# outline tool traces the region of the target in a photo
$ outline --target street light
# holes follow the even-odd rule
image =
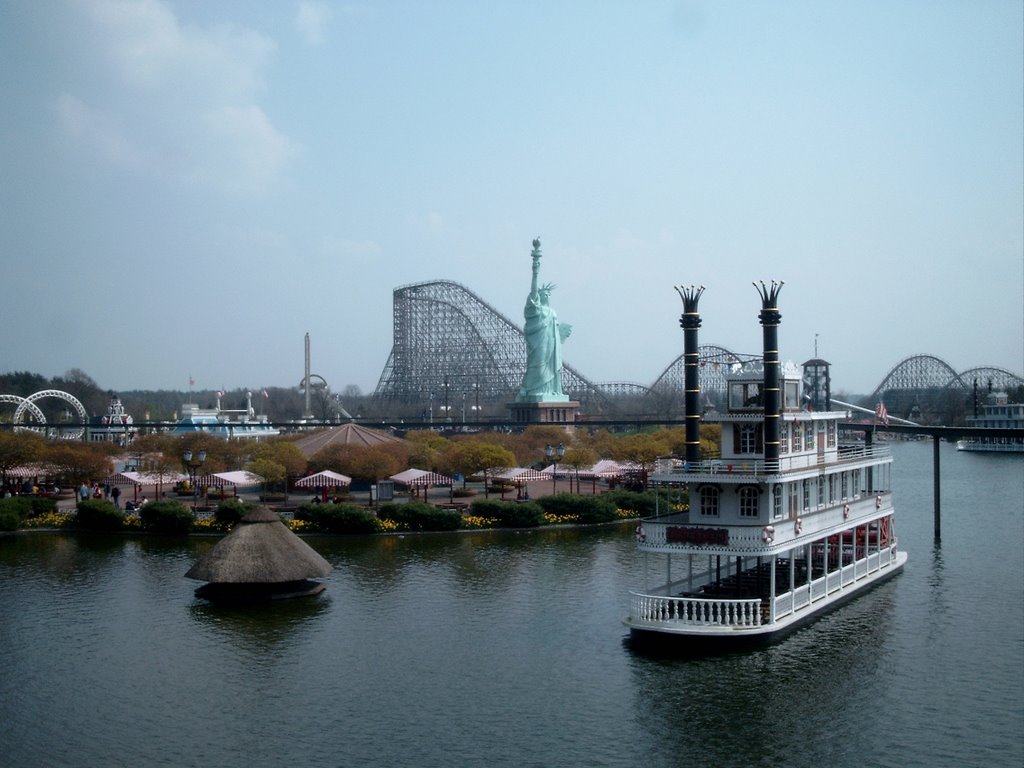
[[[186,448],[183,453],[183,462],[187,469],[193,491],[193,514],[196,510],[198,501],[198,487],[196,481],[197,470],[202,467],[206,460],[206,453],[205,449],[199,450],[195,457],[195,461],[193,461],[193,453],[191,449]]]
[[[549,444],[545,446],[545,455],[548,459],[553,461],[552,481],[553,483],[553,495],[556,491],[558,461],[564,457],[566,450],[564,444],[560,444],[555,448]]]

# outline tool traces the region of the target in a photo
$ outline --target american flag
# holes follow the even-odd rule
[[[877,405],[875,411],[876,422],[880,421],[885,426],[889,426],[889,416],[886,408],[883,402],[880,401]]]

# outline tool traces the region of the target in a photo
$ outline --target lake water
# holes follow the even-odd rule
[[[893,478],[900,542],[911,558],[903,574],[772,647],[735,655],[694,660],[650,658],[631,651],[621,619],[642,576],[630,525],[588,530],[308,539],[336,567],[321,597],[246,611],[216,609],[196,601],[185,572],[214,541],[36,534],[0,538],[0,763],[11,766],[555,766],[967,766],[1024,765],[1024,459],[961,453],[942,446],[943,540],[933,543],[931,443],[896,443]]]

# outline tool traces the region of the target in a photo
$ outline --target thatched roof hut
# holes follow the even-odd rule
[[[210,582],[196,590],[197,596],[212,600],[254,601],[315,594],[323,590],[324,586],[309,579],[328,575],[333,568],[323,557],[285,526],[277,514],[263,506],[242,517],[231,532],[200,558],[185,575],[189,578]]]

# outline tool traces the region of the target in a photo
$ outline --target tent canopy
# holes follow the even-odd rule
[[[551,475],[546,475],[539,471],[529,468],[517,467],[500,470],[492,475],[493,479],[500,481],[505,481],[517,483],[530,482],[548,479]]]
[[[605,477],[603,478],[615,477],[628,470],[637,468],[637,465],[630,462],[619,462],[609,459],[602,459],[597,462],[591,467],[587,469],[582,469],[578,472],[580,477]]]
[[[262,477],[253,473],[243,470],[208,474],[196,480],[200,486],[223,487],[229,485],[240,487],[245,487],[261,485],[264,481]]]
[[[107,477],[104,482],[111,485],[150,485],[173,484],[188,479],[187,475],[177,472],[151,473],[132,471],[123,471]]]
[[[436,473],[419,469],[411,468],[395,475],[390,476],[390,479],[400,484],[408,486],[445,485],[452,485],[452,478]]]
[[[324,470],[302,478],[294,484],[298,487],[325,487],[348,486],[353,482],[351,478],[342,474],[328,470]]]

